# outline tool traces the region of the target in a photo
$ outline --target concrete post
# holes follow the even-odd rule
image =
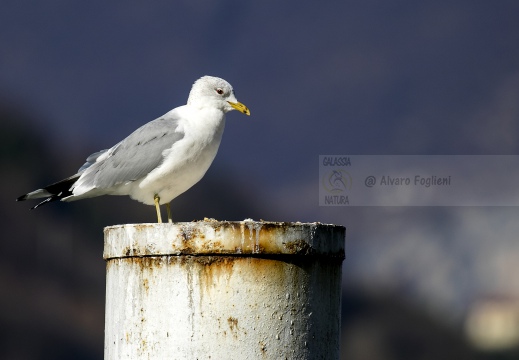
[[[105,360],[118,359],[229,359],[233,360],[272,359],[339,359],[341,276],[341,265],[344,258],[345,227],[312,223],[279,223],[247,220],[240,222],[224,222],[207,220],[202,222],[165,224],[135,224],[106,227],[104,257],[107,263],[106,319],[105,328]]]

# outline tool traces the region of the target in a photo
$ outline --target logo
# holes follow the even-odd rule
[[[341,169],[331,169],[326,171],[322,179],[322,184],[325,190],[330,193],[335,194],[340,194],[345,192],[351,189],[352,183],[352,179],[351,175],[347,172]]]

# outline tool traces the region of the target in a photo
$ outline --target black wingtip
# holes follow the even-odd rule
[[[70,177],[50,185],[43,188],[21,196],[16,199],[16,201],[24,201],[28,199],[47,197],[46,199],[39,203],[35,206],[31,208],[31,210],[35,209],[47,203],[56,201],[69,196],[72,194],[70,189],[80,176],[80,174],[77,174]]]

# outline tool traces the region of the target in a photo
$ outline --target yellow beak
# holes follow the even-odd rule
[[[250,112],[248,108],[243,104],[239,102],[236,102],[236,103],[228,101],[229,104],[235,109],[241,112],[242,113],[250,116]]]

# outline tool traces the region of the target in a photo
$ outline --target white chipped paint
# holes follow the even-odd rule
[[[339,351],[341,263],[312,259],[305,263],[301,263],[257,257],[264,247],[263,228],[266,223],[245,221],[220,227],[215,222],[139,225],[107,228],[105,232],[105,255],[107,259],[107,288],[105,342],[105,359],[338,359]],[[182,252],[187,242],[190,247],[228,249],[236,249],[235,253],[216,257],[202,253],[196,256],[173,254],[163,255],[163,249]],[[287,223],[279,233],[288,234],[288,239],[269,239],[280,244],[305,235],[308,243],[321,236],[319,228],[306,231],[299,224],[292,231]],[[128,257],[128,253],[138,254],[153,249],[159,252],[145,257]],[[328,240],[342,243],[334,247],[344,249],[344,238],[331,236]],[[244,257],[240,251],[247,251],[256,257]]]
[[[122,253],[127,256],[162,255],[175,255],[184,254],[190,251],[202,254],[220,254],[231,253],[254,254],[266,253],[277,254],[293,254],[297,249],[294,244],[303,242],[318,254],[339,254],[344,252],[344,229],[330,225],[315,223],[294,223],[287,227],[285,223],[261,222],[246,220],[239,222],[220,222],[216,221],[185,223],[119,225],[106,228],[104,258],[120,257]],[[268,232],[270,236],[265,236],[263,232]]]

